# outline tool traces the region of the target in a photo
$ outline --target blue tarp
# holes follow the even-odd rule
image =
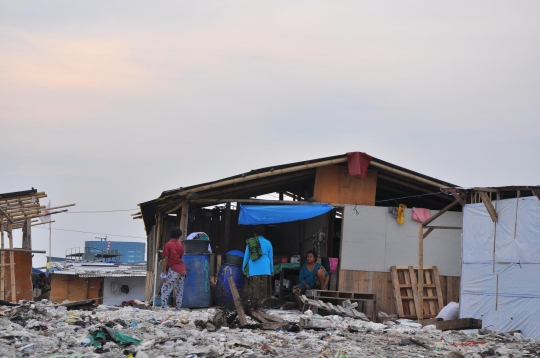
[[[294,205],[253,205],[241,206],[238,223],[244,225],[271,224],[303,220],[315,217],[323,214],[333,209],[333,206],[326,204],[302,204]]]

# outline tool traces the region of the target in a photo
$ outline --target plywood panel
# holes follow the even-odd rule
[[[67,299],[70,301],[76,301],[83,300],[87,298],[88,284],[88,278],[81,278],[77,276],[69,276],[68,282],[67,293]]]
[[[63,301],[67,298],[67,294],[69,277],[68,275],[53,274],[50,275],[51,285],[50,301],[54,302],[59,303]]]
[[[14,252],[14,270],[15,274],[16,298],[17,301],[22,299],[29,300],[33,300],[33,291],[31,279],[32,259],[31,253],[21,252]],[[11,286],[10,254],[6,252],[5,259],[5,283],[6,301],[12,301]]]
[[[336,203],[353,204],[374,205],[376,191],[377,177],[377,171],[373,170],[369,170],[365,179],[362,179],[358,176],[349,176],[347,166],[331,165],[317,168],[314,190],[314,197],[316,201]]]
[[[102,287],[104,279],[102,278],[89,278],[88,280],[87,299],[98,299],[103,294],[100,291]]]

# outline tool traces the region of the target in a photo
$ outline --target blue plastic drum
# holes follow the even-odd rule
[[[224,263],[221,267],[218,276],[216,287],[216,295],[215,300],[216,304],[222,306],[230,308],[234,308],[234,303],[229,283],[229,277],[233,277],[236,286],[238,291],[240,291],[243,289],[245,281],[245,277],[240,266],[228,263]]]
[[[186,268],[187,274],[184,283],[184,291],[182,305],[183,308],[194,308],[211,307],[210,275],[210,254],[184,254],[182,258]]]

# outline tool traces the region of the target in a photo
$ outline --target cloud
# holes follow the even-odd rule
[[[134,62],[132,58],[133,49],[131,44],[120,39],[102,39],[94,37],[65,36],[21,32],[17,30],[3,28],[3,31],[8,31],[17,45],[5,50],[0,58],[0,65],[3,69],[4,86],[13,86],[25,88],[59,91],[69,90],[74,91],[98,90],[112,93],[137,91],[143,88],[148,79],[150,71],[143,66]]]

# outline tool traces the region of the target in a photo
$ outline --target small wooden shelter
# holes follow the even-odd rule
[[[237,222],[241,205],[274,204],[291,205],[321,203],[330,204],[335,208],[321,217],[295,222],[269,226],[269,236],[274,246],[274,256],[288,257],[295,254],[303,255],[315,242],[315,237],[327,237],[318,247],[319,255],[325,257],[338,257],[340,263],[337,273],[331,276],[333,288],[341,291],[370,292],[377,294],[377,309],[390,313],[396,312],[392,291],[392,281],[389,264],[376,269],[359,265],[360,256],[351,255],[351,251],[343,248],[358,238],[352,225],[346,225],[344,217],[367,207],[375,208],[374,214],[386,221],[386,207],[402,204],[410,208],[415,207],[439,210],[446,208],[456,200],[452,195],[442,192],[440,188],[454,188],[456,185],[412,171],[359,152],[354,152],[334,156],[258,169],[220,180],[164,191],[159,198],[139,204],[141,211],[134,218],[143,220],[148,237],[147,262],[146,299],[150,301],[155,277],[154,269],[156,252],[167,240],[170,227],[179,225],[185,234],[197,231],[204,231],[210,236],[213,251],[218,257],[233,249],[243,250],[248,229]],[[445,302],[457,299],[459,292],[459,274],[451,276],[441,274],[440,278]],[[256,197],[269,194],[276,200],[261,200]],[[416,262],[416,242],[409,250]],[[369,222],[363,222],[363,231],[368,235]],[[450,210],[460,212],[462,207],[453,205]],[[454,244],[459,250],[460,240],[454,240]],[[403,262],[395,262],[391,265],[403,265]],[[455,264],[459,271],[459,257]]]
[[[33,290],[31,281],[32,259],[32,253],[45,253],[45,251],[36,251],[32,249],[31,226],[49,223],[54,221],[38,222],[37,218],[66,211],[62,210],[51,212],[48,210],[63,208],[74,205],[74,204],[48,208],[40,204],[39,200],[48,196],[44,193],[33,188],[30,190],[0,194],[0,299],[15,302],[20,299],[33,300]],[[22,229],[22,248],[15,248],[13,242],[13,232],[18,229]],[[5,248],[5,233],[7,233],[9,248]]]

